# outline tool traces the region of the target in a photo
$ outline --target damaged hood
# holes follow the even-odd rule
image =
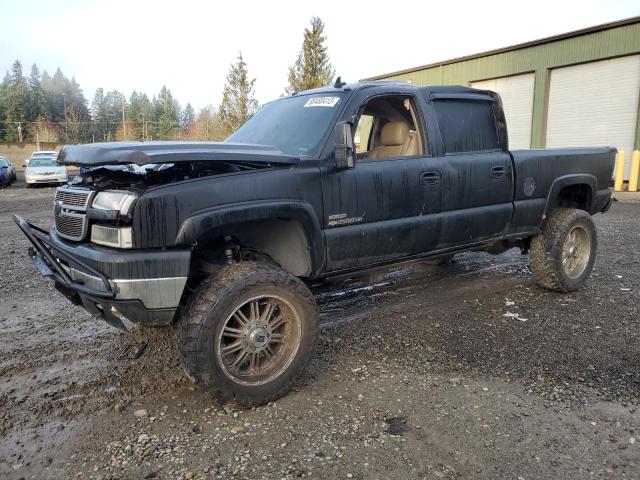
[[[112,142],[110,143],[97,143],[64,147],[58,157],[59,164],[93,167],[104,165],[126,165],[135,164],[139,166],[154,163],[166,163],[215,161],[237,163],[297,165],[301,158],[285,154],[273,146],[210,142]]]

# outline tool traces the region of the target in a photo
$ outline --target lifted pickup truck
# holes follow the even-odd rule
[[[150,142],[97,144],[66,147],[59,156],[60,163],[89,169],[56,191],[54,207],[55,226],[47,232],[16,216],[16,222],[32,243],[30,254],[39,271],[53,278],[57,289],[74,303],[120,328],[124,319],[147,326],[178,326],[183,365],[191,377],[221,400],[252,406],[276,399],[289,390],[314,353],[319,319],[308,281],[419,258],[445,258],[466,250],[487,250],[495,254],[516,246],[529,255],[534,278],[545,288],[565,292],[580,289],[590,274],[596,256],[597,234],[591,215],[609,209],[615,148],[510,151],[501,100],[495,92],[452,86],[421,88],[404,83],[384,81],[335,86],[297,93],[267,104],[223,143]]]

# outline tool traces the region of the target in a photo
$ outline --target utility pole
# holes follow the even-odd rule
[[[64,114],[65,130],[65,134],[67,130],[68,131],[67,117],[66,98],[67,94],[65,93],[62,94],[63,98],[63,108]]]
[[[122,114],[123,134],[123,141],[127,140],[126,139],[126,129],[125,110],[125,104],[126,100],[124,94],[122,94]]]

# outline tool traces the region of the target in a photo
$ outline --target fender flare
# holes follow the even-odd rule
[[[587,211],[591,212],[596,198],[597,186],[597,180],[595,176],[588,174],[568,174],[555,179],[550,188],[545,208],[545,215],[548,215],[554,207],[555,199],[557,199],[561,191],[568,186],[577,185],[585,185],[589,187],[591,195],[590,203],[587,207]]]
[[[309,250],[312,268],[311,278],[323,269],[325,261],[324,235],[317,216],[312,206],[305,202],[286,200],[267,200],[269,201],[240,203],[211,208],[197,212],[185,219],[181,225],[176,236],[176,244],[195,244],[202,236],[215,229],[226,225],[261,220],[277,219],[298,221],[302,224],[310,248]]]

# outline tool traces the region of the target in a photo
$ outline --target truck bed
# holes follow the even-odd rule
[[[560,191],[579,180],[590,187],[587,211],[592,214],[598,213],[607,207],[611,196],[610,186],[617,149],[609,147],[601,148],[576,148],[529,150],[517,150],[511,152],[514,164],[514,212],[510,231],[514,233],[529,230],[531,225],[542,223],[543,217],[553,205],[549,205],[549,199],[557,198]]]

